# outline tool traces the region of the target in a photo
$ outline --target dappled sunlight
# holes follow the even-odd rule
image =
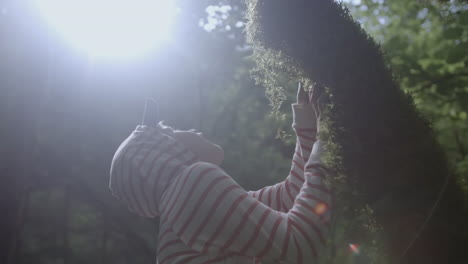
[[[232,12],[232,7],[229,5],[211,5],[206,7],[205,11],[206,13],[206,17],[199,20],[199,26],[203,28],[205,31],[210,32],[216,29],[220,29],[224,31],[229,31],[232,29],[230,23],[227,22],[230,17],[230,13]],[[244,26],[244,22],[238,21],[233,25],[237,28],[241,28]]]

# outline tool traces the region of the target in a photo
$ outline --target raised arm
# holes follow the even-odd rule
[[[294,200],[299,192],[304,180],[304,167],[306,162],[309,158],[313,145],[316,140],[317,130],[316,119],[316,115],[309,98],[307,94],[300,83],[298,88],[297,99],[297,103],[292,105],[293,121],[292,127],[296,135],[296,145],[289,174],[284,181],[272,186],[268,186],[256,191],[250,191],[248,194],[275,210],[283,212],[288,212],[292,207]]]
[[[183,242],[197,252],[211,254],[220,259],[234,255],[239,255],[256,258],[262,261],[277,261],[281,260],[287,263],[310,263],[321,253],[326,239],[330,213],[330,192],[324,183],[325,174],[319,159],[320,155],[319,150],[320,145],[317,141],[314,145],[313,153],[305,166],[305,179],[291,209],[288,213],[279,212],[265,205],[249,195],[229,176],[219,167],[205,163],[197,163],[179,175],[178,180],[168,192],[174,194],[165,196],[161,220],[170,225],[172,229]]]

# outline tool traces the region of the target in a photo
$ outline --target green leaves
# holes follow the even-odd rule
[[[445,30],[443,34],[443,37],[447,39],[452,40],[459,39],[461,36],[463,32],[463,30],[461,27],[457,26],[453,27],[451,27]]]
[[[453,46],[448,52],[447,58],[447,62],[452,64],[455,63],[461,62],[465,62],[468,57],[468,42],[464,42],[466,43],[461,43]]]
[[[376,205],[384,192],[390,195],[397,190],[413,190],[402,200],[407,200],[421,192],[430,192],[440,185],[440,175],[446,175],[450,170],[443,153],[436,140],[442,145],[453,166],[467,155],[459,146],[468,146],[468,127],[461,123],[467,119],[466,87],[468,83],[466,71],[468,43],[466,9],[462,4],[455,2],[445,5],[432,1],[421,2],[400,0],[390,1],[363,0],[357,5],[349,4],[351,12],[369,34],[380,43],[392,68],[391,73],[382,58],[379,47],[349,16],[347,11],[333,5],[333,1],[300,1],[292,3],[274,0],[250,0],[249,21],[247,32],[255,54],[260,83],[269,86],[268,93],[282,101],[272,90],[289,86],[277,85],[297,76],[304,76],[307,80],[325,85],[333,96],[328,98],[334,107],[330,107],[321,137],[332,146],[327,153],[337,159],[327,164],[339,172],[336,184],[341,208],[353,208],[365,201],[372,205],[376,215],[381,217],[399,206],[393,196],[387,196],[389,203],[381,208]],[[359,229],[358,218],[348,211],[346,219],[355,219],[350,229]],[[462,208],[455,191],[448,199]],[[453,139],[454,131],[464,136],[457,141]],[[430,120],[435,131],[434,135],[429,124],[422,116]],[[446,213],[451,213],[455,208],[444,208]],[[391,234],[395,237],[403,237],[408,234]],[[440,218],[448,224],[452,220]],[[429,256],[418,256],[419,261]],[[461,190],[456,186],[450,186],[455,190]]]

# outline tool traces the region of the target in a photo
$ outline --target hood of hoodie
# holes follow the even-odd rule
[[[130,211],[146,217],[155,217],[159,215],[160,201],[162,196],[167,188],[173,181],[180,172],[192,164],[198,161],[197,157],[186,147],[169,136],[163,133],[161,127],[138,126],[124,142],[119,147],[112,160],[110,176],[111,176],[110,187],[114,196],[125,204],[126,204]]]

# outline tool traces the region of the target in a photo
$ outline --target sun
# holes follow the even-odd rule
[[[173,0],[36,0],[38,8],[50,26],[67,40],[72,45],[93,57],[127,58],[144,55],[156,48],[161,42],[169,38],[176,12],[176,8]]]

